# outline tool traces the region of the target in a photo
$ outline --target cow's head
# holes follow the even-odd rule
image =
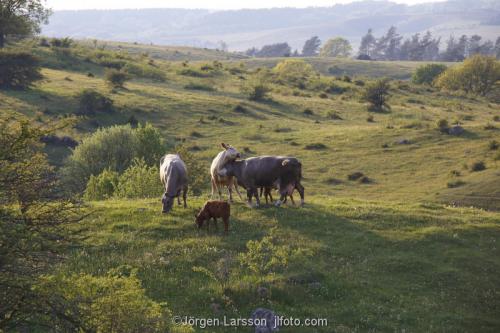
[[[162,213],[168,213],[172,208],[174,201],[174,197],[169,196],[167,193],[168,192],[165,192],[162,197],[162,203],[163,207],[162,209]]]
[[[199,213],[196,213],[194,214],[195,218],[195,223],[198,227],[199,229],[203,226],[205,218],[203,211],[200,209]]]
[[[227,162],[233,160],[234,160],[241,157],[240,153],[232,146],[224,143],[221,143],[221,146],[225,149],[225,153],[224,157],[225,161],[223,162]]]

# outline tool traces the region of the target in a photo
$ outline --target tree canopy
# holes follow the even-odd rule
[[[46,23],[51,12],[44,5],[45,1],[39,0],[2,0],[0,3],[0,48],[4,47],[6,36],[26,36],[40,31],[40,26],[42,23]]]
[[[320,52],[320,56],[325,57],[347,57],[351,54],[352,48],[349,41],[341,37],[335,37],[337,38],[330,39],[325,43]]]

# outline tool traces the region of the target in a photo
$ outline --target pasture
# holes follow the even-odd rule
[[[92,60],[98,52],[87,41],[65,51],[37,46],[33,43],[24,44],[42,59],[44,79],[27,91],[0,90],[0,116],[31,120],[32,124],[43,125],[73,117],[78,109],[78,94],[84,89],[93,89],[112,99],[115,111],[78,117],[74,124],[57,132],[80,140],[101,127],[126,124],[132,117],[142,123],[149,122],[161,131],[170,149],[181,144],[205,166],[207,181],[200,197],[188,196],[188,209],[175,205],[170,215],[161,214],[161,198],[129,200],[112,199],[86,203],[89,216],[70,228],[77,241],[67,249],[66,258],[56,269],[63,273],[88,273],[98,276],[123,264],[135,268],[148,296],[157,302],[167,302],[174,315],[201,317],[247,317],[257,307],[267,307],[282,315],[303,318],[328,318],[328,327],[285,327],[282,332],[497,332],[500,326],[499,312],[500,240],[500,150],[491,148],[491,141],[500,141],[500,104],[484,98],[448,93],[405,81],[418,64],[325,59],[306,59],[327,79],[334,77],[335,90],[327,92],[271,82],[269,95],[261,101],[249,101],[239,89],[261,71],[283,59],[236,59],[221,52],[197,50],[184,57],[190,50],[171,51],[142,45],[112,46],[105,56],[164,73],[164,81],[136,76],[121,89],[109,89],[104,80],[105,66]],[[196,229],[193,214],[209,196],[209,168],[212,158],[221,150],[220,141],[233,145],[246,157],[261,155],[291,155],[302,161],[306,201],[304,208],[288,206],[250,209],[236,198],[231,208],[230,233],[223,237],[223,225],[219,221],[219,232]],[[261,276],[238,261],[250,241],[259,241],[271,235],[275,243],[290,250],[286,266]],[[392,77],[388,112],[369,112],[359,96],[365,82],[380,76]],[[59,168],[71,153],[71,149],[49,144],[45,148],[52,164]],[[435,127],[440,118],[466,129],[462,136],[445,135]],[[226,282],[208,276],[223,258],[231,258]],[[227,328],[195,328],[196,332],[238,332],[246,330]],[[472,164],[482,161],[486,170],[475,171]]]

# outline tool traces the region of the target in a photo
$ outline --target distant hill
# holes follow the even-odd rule
[[[484,38],[493,40],[500,36],[500,2],[495,0],[453,0],[451,1],[423,4],[410,6],[387,1],[364,1],[330,7],[290,8],[214,11],[207,10],[173,9],[105,10],[56,11],[51,18],[49,24],[43,28],[43,34],[49,36],[69,36],[75,38],[94,38],[106,40],[216,48],[221,47],[220,40],[228,44],[230,50],[241,51],[253,46],[260,47],[266,44],[287,41],[292,47],[300,50],[305,40],[314,35],[319,36],[322,40],[339,35],[348,38],[355,46],[368,28],[373,28],[375,34],[380,35],[393,25],[405,36],[419,32],[431,31],[435,35],[446,38],[450,35],[479,34]]]

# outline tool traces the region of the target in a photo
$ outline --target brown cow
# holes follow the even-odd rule
[[[224,201],[207,201],[202,208],[199,213],[195,215],[195,222],[198,226],[198,229],[202,227],[205,221],[207,221],[207,230],[209,230],[210,219],[214,218],[213,219],[217,229],[217,218],[222,218],[224,223],[225,232],[227,235],[229,224],[230,210],[230,206],[228,202]]]

